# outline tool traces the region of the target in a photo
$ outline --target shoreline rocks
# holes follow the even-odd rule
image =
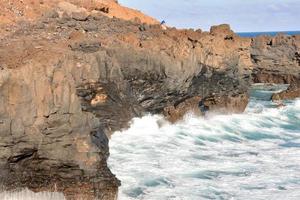
[[[54,12],[46,15],[42,18],[30,23],[21,23],[9,34],[1,36],[0,49],[0,132],[0,183],[8,189],[16,189],[26,187],[34,191],[59,191],[64,193],[67,199],[75,199],[80,197],[110,200],[116,198],[120,183],[106,165],[109,154],[108,139],[113,132],[127,127],[130,120],[134,117],[140,117],[148,113],[165,115],[172,123],[182,118],[184,114],[192,110],[197,114],[201,114],[199,107],[201,101],[211,112],[242,113],[248,103],[248,89],[252,82],[291,83],[299,81],[299,37],[279,36],[272,38],[241,38],[232,31],[228,25],[214,26],[210,32],[170,29],[162,30],[159,25],[144,25],[142,20],[128,21],[116,18],[110,18],[100,13],[75,17],[71,17],[78,8],[74,6],[72,12],[57,16]]]
[[[281,92],[273,94],[271,98],[273,102],[274,101],[291,100],[298,98],[300,98],[300,85],[298,84],[292,84],[287,88],[288,89]]]

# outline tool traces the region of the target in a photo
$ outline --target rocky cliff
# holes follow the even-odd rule
[[[278,83],[284,83],[288,84],[298,82],[300,78],[299,70],[300,62],[300,35],[291,36],[287,35],[279,34],[276,37],[262,36],[252,39],[251,52],[251,58],[254,65],[253,76],[255,82]]]
[[[148,17],[137,15],[137,11],[127,10],[129,14],[111,18],[110,8],[101,7],[97,4],[81,5],[74,1],[62,2],[52,5],[53,1],[44,1],[38,5],[46,7],[41,16],[37,14],[29,21],[16,17],[15,22],[2,25],[4,31],[0,38],[0,176],[1,184],[8,190],[26,187],[34,191],[62,191],[68,199],[116,199],[118,187],[120,183],[107,167],[107,159],[109,155],[108,138],[115,131],[126,127],[131,119],[148,113],[163,114],[171,121],[175,121],[191,110],[200,114],[199,104],[203,103],[209,110],[219,112],[242,112],[248,103],[248,86],[253,82],[283,82],[288,83],[299,80],[299,36],[278,36],[274,38],[241,38],[232,31],[228,25],[215,26],[208,32],[169,28],[165,31],[153,21],[143,21]],[[96,3],[108,3],[120,7],[115,1],[96,1]],[[8,5],[6,1],[2,8]]]

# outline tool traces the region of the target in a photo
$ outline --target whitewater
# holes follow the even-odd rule
[[[129,129],[114,133],[110,141],[110,156],[108,163],[111,170],[123,182],[119,190],[119,200],[200,200],[204,199],[245,200],[300,200],[300,99],[283,103],[287,106],[279,108],[269,100],[272,94],[286,88],[286,86],[274,86],[256,85],[251,91],[251,96],[249,104],[244,114],[221,115],[217,114],[210,114],[203,118],[192,114],[187,114],[184,119],[172,125],[159,115],[150,115],[133,119]],[[0,200],[64,200],[63,195],[58,193],[35,193],[26,190],[18,192],[0,192]]]
[[[175,124],[171,124],[165,121],[162,116],[153,116],[149,115],[132,121],[131,126],[128,130],[115,133],[112,137],[110,143],[110,153],[109,166],[122,182],[119,194],[119,200],[147,199],[152,200],[167,200],[232,199],[263,200],[267,199],[282,200],[300,200],[300,100],[285,102],[286,106],[278,108],[275,103],[270,102],[271,93],[280,90],[279,86],[267,87],[258,85],[252,89],[250,102],[244,114],[222,115],[213,114],[204,118],[188,115],[181,121]]]

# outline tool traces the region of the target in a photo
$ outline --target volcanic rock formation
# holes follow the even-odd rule
[[[34,191],[62,191],[68,199],[116,199],[118,187],[120,183],[107,167],[107,159],[109,155],[108,139],[113,132],[127,127],[130,120],[148,113],[163,114],[171,121],[175,121],[191,110],[200,114],[198,104],[202,101],[210,110],[226,112],[243,112],[248,102],[248,86],[253,82],[278,82],[291,83],[299,80],[299,36],[278,36],[274,38],[263,37],[255,39],[238,37],[227,25],[213,26],[210,32],[171,29],[163,30],[155,20],[130,9],[123,8],[114,1],[91,1],[91,4],[82,4],[78,1],[61,2],[57,1],[39,1],[38,6],[29,7],[23,5],[36,5],[37,2],[24,0],[22,4],[18,1],[1,1],[1,9],[9,10],[3,18],[7,21],[1,25],[0,48],[0,182],[8,190],[26,187]]]

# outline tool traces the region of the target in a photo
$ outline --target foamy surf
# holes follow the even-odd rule
[[[26,189],[25,190],[14,192],[0,192],[0,200],[65,200],[65,199],[64,195],[60,193],[56,193],[46,192],[35,193]]]
[[[300,200],[300,100],[287,102],[285,107],[278,108],[272,102],[268,101],[272,92],[280,90],[275,88],[267,91],[256,88],[252,93],[252,98],[244,114],[222,115],[212,115],[202,118],[189,114],[181,121],[175,124],[171,124],[158,115],[149,115],[132,120],[131,127],[127,130],[115,133],[110,142],[110,152],[109,165],[112,170],[122,182],[119,194],[119,200],[134,200],[138,199],[153,200],[191,200],[212,199],[263,200],[267,199],[282,200]],[[28,190],[17,192],[0,192],[0,200],[66,200],[61,193],[34,193]]]
[[[300,100],[286,103],[286,107],[278,108],[274,104],[261,98],[253,98],[244,114],[208,116],[204,119],[188,114],[182,121],[172,125],[167,122],[160,116],[148,116],[138,119],[133,119],[130,129],[114,134],[110,142],[110,149],[111,155],[109,161],[110,168],[123,183],[120,189],[119,200],[136,199],[148,199],[152,200],[177,199],[195,200],[202,199],[283,199],[296,200],[300,199]],[[270,91],[266,91],[261,97],[269,98]]]

